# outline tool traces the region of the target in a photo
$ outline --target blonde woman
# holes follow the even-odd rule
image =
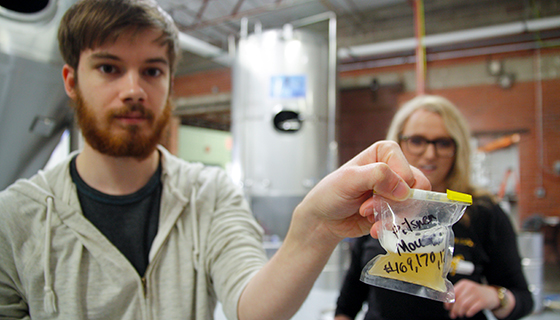
[[[365,319],[454,319],[458,318],[488,319],[482,310],[490,310],[497,319],[519,319],[532,311],[533,303],[522,269],[516,241],[516,235],[509,219],[487,192],[474,186],[470,179],[470,131],[466,121],[455,106],[446,98],[430,95],[421,95],[407,102],[398,111],[394,117],[388,131],[387,139],[397,141],[410,165],[417,167],[429,179],[434,191],[444,192],[448,189],[473,194],[475,203],[468,208],[461,221],[454,225],[455,241],[454,260],[462,267],[451,271],[448,277],[454,284],[456,300],[452,305],[368,285],[358,281],[364,265],[376,255],[386,253],[377,240],[367,236],[358,239],[353,246],[352,261],[337,303],[336,320],[354,319],[365,300],[369,303]]]

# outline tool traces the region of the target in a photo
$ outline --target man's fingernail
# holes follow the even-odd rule
[[[392,193],[393,196],[398,199],[403,200],[407,198],[409,194],[410,190],[410,189],[406,184],[401,181],[400,181],[395,188]]]

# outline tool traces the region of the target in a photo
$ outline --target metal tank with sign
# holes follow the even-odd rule
[[[290,223],[292,211],[314,185],[336,166],[336,143],[334,137],[335,93],[335,75],[336,60],[331,37],[295,28],[293,24],[286,24],[283,28],[265,31],[258,30],[249,36],[243,35],[238,43],[233,70],[232,110],[233,160],[232,176],[243,186],[251,204],[254,214],[265,230],[266,234],[284,237]]]

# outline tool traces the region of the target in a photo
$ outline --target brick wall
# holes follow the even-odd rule
[[[467,119],[474,134],[496,135],[520,132],[521,139],[518,145],[520,170],[518,204],[519,223],[534,214],[542,214],[546,216],[560,216],[560,176],[553,172],[554,161],[560,161],[560,79],[542,81],[542,157],[540,151],[537,93],[537,83],[533,81],[517,83],[510,89],[503,89],[496,85],[486,85],[430,90],[429,93],[444,96],[455,103]],[[369,88],[355,89],[345,89],[340,92],[339,127],[340,161],[345,162],[369,144],[384,137],[390,121],[399,105],[412,98],[416,93],[409,91],[404,92],[383,86],[374,94]],[[545,193],[544,197],[536,196],[536,189],[543,186]],[[540,165],[542,159],[542,169]]]
[[[176,77],[173,88],[173,93],[175,97],[187,97],[208,95],[213,93],[224,92],[231,92],[231,72],[229,68],[225,68],[221,69],[218,69],[206,72]]]

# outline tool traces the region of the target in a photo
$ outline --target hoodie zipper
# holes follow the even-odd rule
[[[147,281],[145,277],[141,277],[142,286],[144,297],[145,298],[147,298]]]
[[[144,298],[142,303],[144,310],[144,317],[143,319],[147,320],[152,319],[152,312],[150,309],[150,304],[148,300],[147,277],[143,276],[142,278],[141,276],[142,289]]]

